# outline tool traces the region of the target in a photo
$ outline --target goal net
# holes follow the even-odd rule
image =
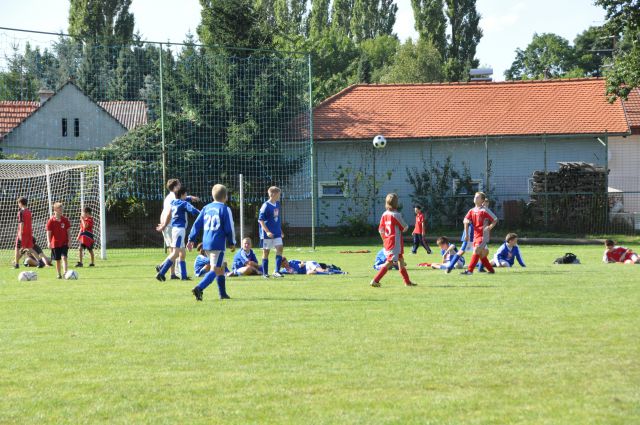
[[[0,258],[2,262],[12,262],[14,253],[17,228],[18,198],[24,195],[28,200],[28,208],[32,211],[33,233],[37,244],[46,252],[48,245],[45,227],[47,221],[53,212],[53,203],[62,202],[64,214],[71,223],[69,247],[71,259],[76,255],[73,250],[78,248],[79,244],[77,238],[80,227],[80,215],[84,207],[91,207],[94,221],[95,249],[100,248],[100,258],[106,259],[106,232],[104,194],[104,170],[102,161],[12,160],[0,160]]]

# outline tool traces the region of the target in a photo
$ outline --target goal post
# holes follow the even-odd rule
[[[69,250],[77,249],[79,245],[77,238],[80,226],[80,214],[84,207],[91,207],[94,221],[95,248],[100,247],[100,258],[106,259],[106,213],[104,183],[104,165],[102,161],[48,160],[0,160],[0,251],[8,250],[13,258],[17,225],[17,199],[22,196],[28,198],[28,208],[32,211],[33,234],[39,246],[44,249],[48,248],[45,226],[47,221],[53,212],[53,203],[62,202],[65,214],[71,223]],[[74,255],[70,251],[70,257]]]

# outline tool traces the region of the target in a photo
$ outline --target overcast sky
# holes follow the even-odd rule
[[[534,33],[556,33],[572,42],[576,35],[592,25],[601,25],[604,19],[604,9],[593,5],[593,0],[477,0],[477,9],[482,16],[481,23],[484,33],[477,50],[477,56],[482,66],[493,67],[495,80],[504,80],[503,72],[513,63],[516,48],[524,48],[531,40]],[[182,42],[187,31],[194,33],[200,19],[200,5],[198,0],[133,0],[131,8],[136,20],[136,27],[146,40]],[[20,28],[52,32],[67,31],[69,0],[0,0],[0,27]],[[401,40],[416,37],[410,0],[396,0],[399,7],[395,30]],[[0,49],[14,38],[31,39],[38,45],[44,38],[0,30]]]

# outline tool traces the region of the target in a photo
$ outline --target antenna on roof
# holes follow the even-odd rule
[[[476,68],[470,70],[470,81],[492,81],[493,69],[491,68]]]

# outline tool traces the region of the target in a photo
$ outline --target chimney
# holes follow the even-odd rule
[[[470,70],[470,81],[488,81],[490,82],[494,79],[492,78],[493,72],[493,68],[475,68]]]
[[[43,88],[38,91],[38,93],[40,101],[40,105],[41,105],[54,95],[54,92],[50,90],[46,89]]]

